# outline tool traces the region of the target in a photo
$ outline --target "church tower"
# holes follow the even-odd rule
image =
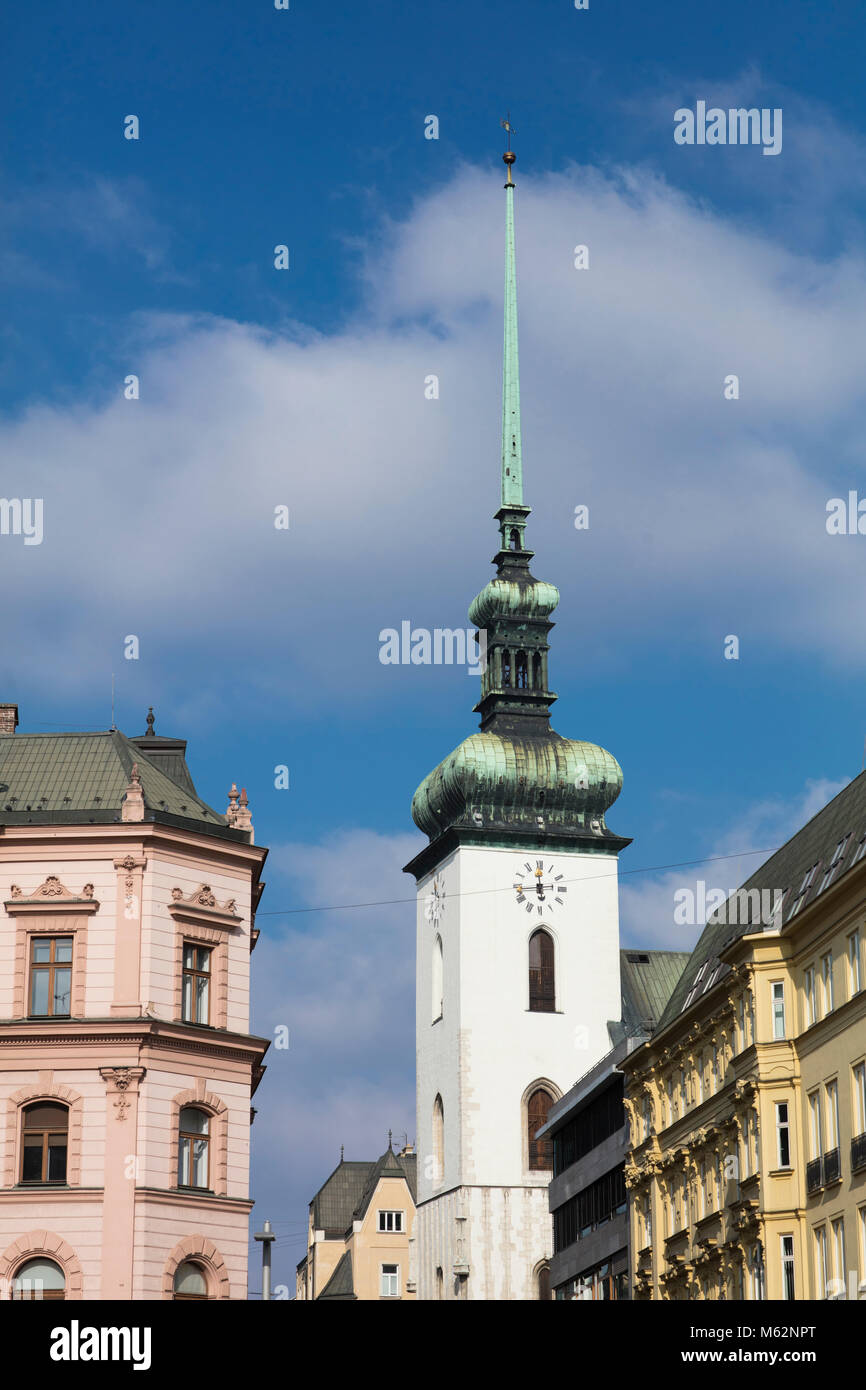
[[[559,591],[532,576],[525,532],[530,510],[523,497],[514,232],[513,160],[507,123],[506,242],[501,495],[496,573],[468,610],[470,623],[486,634],[487,654],[477,711],[481,726],[424,779],[413,799],[412,816],[430,842],[407,867],[417,881],[416,1025],[418,1200],[413,1259],[419,1299],[530,1300],[545,1295],[546,1263],[553,1251],[547,1187],[551,1176],[550,1143],[536,1137],[552,1104],[611,1047],[607,1024],[621,1017],[620,995],[617,855],[630,842],[609,830],[604,816],[620,792],[623,773],[614,757],[595,744],[565,739],[550,728],[548,641]]]

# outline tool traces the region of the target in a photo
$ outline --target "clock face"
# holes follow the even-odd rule
[[[445,891],[444,882],[439,876],[435,877],[425,900],[425,917],[431,922],[433,926],[437,926],[444,910]]]
[[[513,883],[517,905],[528,913],[540,916],[565,904],[567,893],[564,871],[555,863],[538,858],[533,861],[525,860],[514,876]]]

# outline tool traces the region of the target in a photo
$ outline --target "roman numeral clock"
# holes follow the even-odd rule
[[[527,913],[537,912],[539,916],[554,909],[555,905],[563,906],[567,889],[564,872],[558,872],[558,865],[548,862],[545,868],[544,859],[535,859],[535,866],[529,861],[525,861],[521,870],[515,873],[513,885],[518,906],[524,907]]]

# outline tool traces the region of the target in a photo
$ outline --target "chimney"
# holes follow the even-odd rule
[[[18,715],[18,706],[14,703],[0,703],[0,734],[14,734],[16,728],[19,722]]]

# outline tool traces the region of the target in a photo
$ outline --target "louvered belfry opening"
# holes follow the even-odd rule
[[[549,1111],[553,1103],[553,1097],[543,1088],[538,1088],[529,1098],[527,1109],[529,1160],[529,1170],[534,1171],[553,1169],[553,1147],[552,1140],[548,1138],[539,1139],[535,1137],[540,1129],[546,1124]]]
[[[547,931],[540,929],[533,933],[529,943],[529,1011],[555,1012],[555,989],[554,948],[553,939]]]

